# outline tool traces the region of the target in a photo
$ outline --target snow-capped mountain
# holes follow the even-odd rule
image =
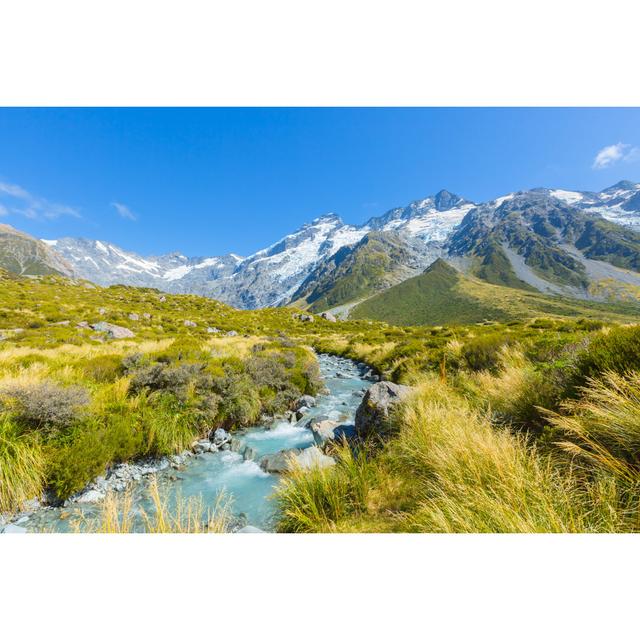
[[[243,259],[235,254],[211,258],[188,258],[178,253],[174,253],[146,258],[124,250],[108,242],[81,238],[62,238],[57,240],[43,240],[43,242],[67,259],[73,266],[76,274],[101,285],[120,284],[161,288],[175,292],[196,292],[189,290],[200,282],[221,277],[232,272]]]
[[[469,211],[477,205],[445,190],[442,190],[435,195],[411,203],[407,206],[393,209],[379,217],[371,218],[364,226],[369,230],[394,231],[422,239],[426,242],[443,242]]]
[[[444,190],[434,195],[391,210],[358,226],[346,224],[334,213],[321,216],[266,248],[244,258],[236,255],[190,258],[178,253],[146,257],[127,251],[105,241],[66,238],[44,241],[72,265],[76,275],[103,285],[122,284],[153,287],[174,293],[194,293],[216,298],[240,308],[254,308],[286,304],[314,269],[325,262],[343,247],[354,246],[372,231],[391,232],[410,239],[412,246],[421,246],[427,263],[446,253],[445,245],[469,215],[481,208],[496,209],[521,194],[508,194],[485,204],[476,204],[460,196]],[[640,230],[640,184],[624,181],[598,193],[552,189],[534,189],[527,193],[544,195],[567,206],[600,216],[614,223]]]
[[[599,193],[576,191],[570,191],[558,189],[533,189],[534,192],[543,192],[562,201],[567,204],[588,212],[599,214],[606,219],[621,225],[640,230],[640,183],[635,183],[628,181],[621,181]]]

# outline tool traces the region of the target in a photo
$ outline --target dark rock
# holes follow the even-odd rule
[[[385,381],[373,384],[367,391],[356,412],[355,423],[356,434],[361,438],[373,434],[383,435],[388,432],[390,425],[390,415],[396,405],[407,396],[412,387]]]

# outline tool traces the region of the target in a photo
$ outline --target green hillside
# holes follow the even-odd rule
[[[622,321],[637,318],[640,313],[640,307],[632,304],[610,304],[572,300],[487,283],[460,273],[443,260],[438,259],[422,274],[390,288],[357,305],[349,316],[354,319],[372,319],[400,325],[443,324],[460,324],[487,321],[507,321],[541,316],[597,318]]]
[[[414,249],[396,234],[385,232],[370,232],[357,245],[344,247],[319,265],[302,284],[294,296],[296,303],[307,307],[315,313],[364,297],[393,285],[416,272],[410,265],[415,265],[419,259]]]

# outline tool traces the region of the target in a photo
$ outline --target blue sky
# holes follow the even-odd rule
[[[39,237],[82,236],[107,240],[146,255],[176,250],[190,256],[235,253],[246,255],[269,244],[320,214],[335,211],[347,222],[358,224],[373,216],[446,188],[478,202],[509,192],[539,186],[600,191],[621,179],[640,180],[640,109],[446,109],[376,108],[288,109],[16,109],[0,108],[0,220]]]

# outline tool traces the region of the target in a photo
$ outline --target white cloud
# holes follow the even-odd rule
[[[599,151],[594,159],[592,166],[593,169],[604,169],[612,166],[622,160],[628,162],[634,161],[640,157],[640,150],[636,147],[632,147],[628,144],[620,142],[619,143],[607,146],[603,148]]]
[[[53,219],[66,215],[78,218],[82,217],[77,209],[69,206],[51,202],[41,197],[35,195],[18,185],[5,182],[0,182],[0,216],[18,215],[36,220],[49,219]]]
[[[116,210],[119,215],[123,218],[130,220],[135,221],[137,220],[137,216],[131,211],[129,207],[121,203],[113,202],[112,205]]]

